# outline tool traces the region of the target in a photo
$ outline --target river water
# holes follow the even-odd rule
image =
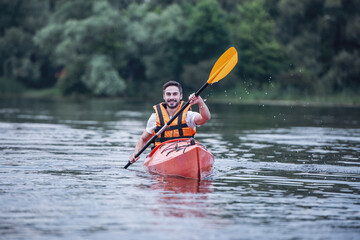
[[[0,105],[0,239],[220,239],[360,239],[360,108],[352,107],[273,106],[263,105],[209,104],[212,114],[212,120],[198,129],[197,139],[206,146],[215,156],[214,172],[210,178],[202,181],[163,177],[149,174],[142,166],[142,160],[147,153],[127,170],[123,168],[141,133],[152,110],[150,103],[125,102],[121,100],[46,100],[2,98]]]

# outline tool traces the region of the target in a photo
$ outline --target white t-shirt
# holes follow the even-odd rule
[[[198,126],[195,123],[195,119],[196,115],[200,115],[199,113],[191,111],[188,111],[186,117],[186,123],[190,128],[194,129]],[[152,134],[153,131],[156,127],[156,113],[153,113],[150,117],[147,123],[146,130],[149,134]],[[171,116],[170,117],[171,119]]]

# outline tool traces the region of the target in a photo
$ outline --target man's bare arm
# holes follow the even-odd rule
[[[152,134],[149,134],[145,129],[137,143],[133,154],[130,155],[129,161],[132,163],[136,162],[139,158],[138,156],[135,160],[135,156],[144,146],[151,138],[152,136]]]
[[[189,97],[190,103],[192,105],[198,104],[199,108],[200,114],[195,117],[194,121],[196,125],[202,125],[206,123],[207,121],[211,119],[211,114],[208,107],[207,106],[201,97],[196,97],[195,94],[191,94]]]

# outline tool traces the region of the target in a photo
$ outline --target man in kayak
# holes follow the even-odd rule
[[[147,123],[146,129],[145,129],[136,145],[134,152],[128,160],[132,163],[136,162],[139,158],[135,158],[136,153],[140,151],[143,147],[161,128],[163,126],[176,114],[184,103],[182,100],[183,97],[181,84],[175,81],[169,81],[163,85],[163,96],[164,102],[154,106],[155,113],[151,115]],[[155,146],[156,146],[163,142],[177,138],[189,138],[195,135],[196,131],[196,127],[205,124],[211,117],[209,109],[201,97],[196,97],[194,93],[189,96],[190,105],[193,105],[198,104],[200,113],[190,111],[190,106],[189,106],[178,116],[177,120],[173,121],[169,126],[155,141]]]

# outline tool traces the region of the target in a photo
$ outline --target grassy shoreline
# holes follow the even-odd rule
[[[334,102],[332,101],[306,100],[296,100],[278,99],[274,100],[264,99],[247,99],[241,100],[235,99],[237,100],[214,98],[210,100],[207,101],[211,103],[226,104],[238,104],[251,105],[284,106],[296,106],[323,107],[360,107],[360,103],[358,102],[347,102],[339,101]]]
[[[248,90],[244,88],[237,88],[230,91],[226,91],[223,93],[218,93],[212,94],[209,98],[209,102],[215,103],[232,104],[245,104],[268,105],[300,106],[339,106],[360,107],[360,94],[355,91],[349,90],[337,93],[330,94],[314,95],[310,95],[302,94],[298,92],[290,91],[282,91],[276,88],[272,89],[256,90]]]
[[[209,103],[232,104],[243,104],[266,105],[291,106],[315,106],[356,107],[360,107],[360,94],[356,93],[356,91],[347,90],[336,94],[330,94],[319,96],[306,96],[298,93],[282,92],[276,89],[252,90],[247,90],[244,88],[237,88],[222,93],[204,94],[203,98],[208,98]],[[59,88],[55,86],[56,87],[41,89],[29,89],[16,82],[9,83],[7,80],[5,83],[4,79],[0,79],[0,97],[3,98],[9,97],[32,98],[55,99],[93,98],[96,97],[75,95],[67,96],[63,96]],[[130,100],[134,98],[122,97],[116,97],[125,100]]]
[[[347,95],[345,99],[343,95],[317,96],[300,98],[291,98],[293,99],[285,98],[271,99],[248,97],[250,98],[238,97],[239,98],[216,95],[215,96],[211,96],[206,100],[210,103],[221,104],[247,104],[258,105],[281,106],[297,106],[340,107],[360,107],[360,96],[351,95]],[[77,95],[69,96],[62,96],[59,90],[55,88],[50,89],[34,90],[26,91],[21,94],[17,94],[16,97],[33,98],[69,99],[80,98],[94,98],[96,97],[82,96]],[[125,100],[131,100],[135,98],[119,97],[115,97]],[[108,97],[102,97],[105,98],[110,98]]]

